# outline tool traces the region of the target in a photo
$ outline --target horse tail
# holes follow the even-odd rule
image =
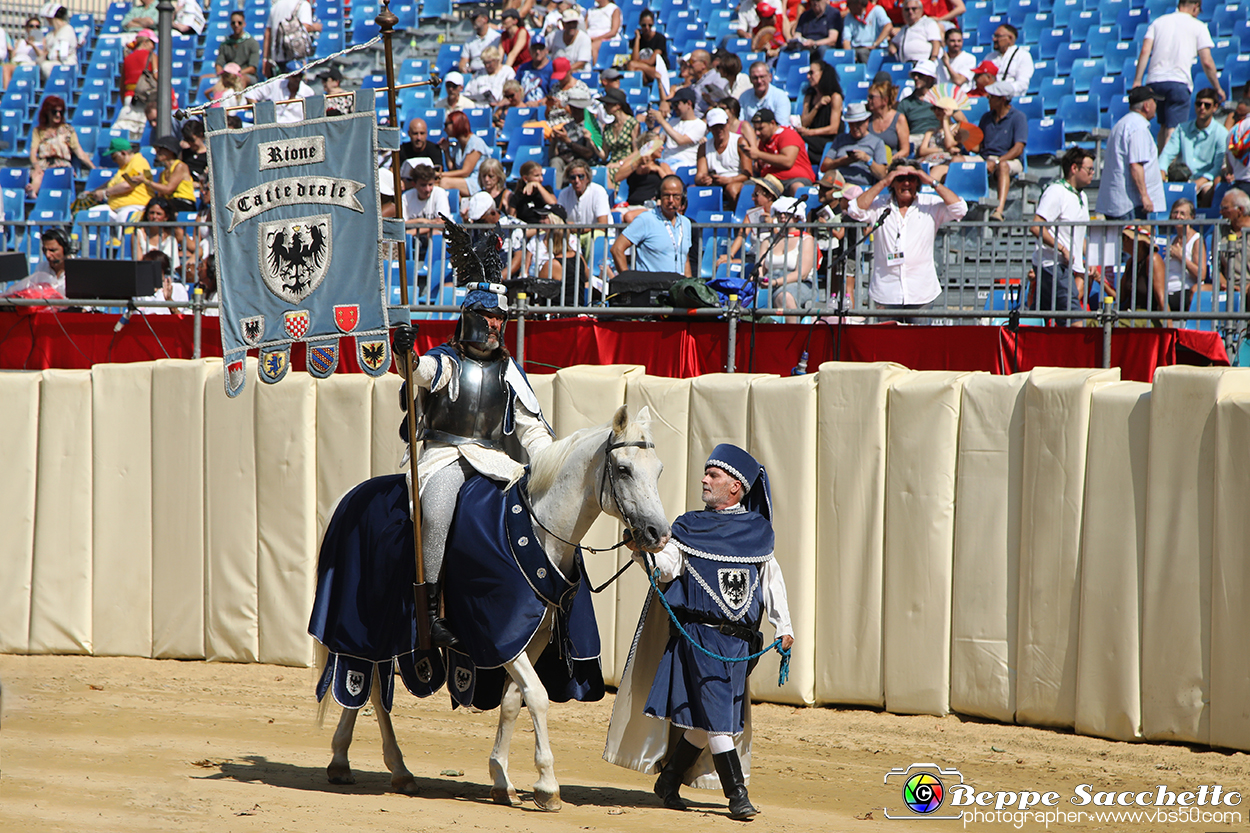
[[[331,658],[329,650],[319,641],[315,641],[315,650],[313,668],[313,685],[316,686]],[[316,723],[318,729],[323,728],[330,705],[335,701],[333,697],[328,691],[318,704]]]

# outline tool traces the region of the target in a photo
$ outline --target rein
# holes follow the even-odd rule
[[[604,448],[604,472],[598,492],[598,499],[601,512],[605,512],[603,494],[605,487],[610,487],[610,494],[617,513],[623,516],[616,490],[616,480],[611,459],[611,451],[627,447],[654,448],[654,443],[649,441],[613,442],[609,439]],[[603,548],[589,547],[566,539],[558,535],[543,524],[534,511],[527,488],[523,487],[517,492],[531,519],[546,533],[564,544],[593,553],[610,552],[618,549],[626,544],[629,538],[624,538],[614,546]],[[632,560],[627,563],[602,585],[597,588],[591,587],[592,593],[600,593],[619,578],[632,565]]]

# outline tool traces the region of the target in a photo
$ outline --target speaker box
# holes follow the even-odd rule
[[[635,270],[629,270],[620,273],[610,281],[608,301],[610,306],[627,307],[658,307],[671,306],[669,292],[673,283],[685,277],[675,272],[646,272]]]

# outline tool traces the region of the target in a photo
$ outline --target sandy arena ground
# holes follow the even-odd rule
[[[599,758],[612,702],[556,705],[552,711],[553,748],[565,806],[558,814],[496,806],[489,799],[488,755],[498,714],[451,712],[444,693],[420,702],[398,689],[395,723],[406,757],[422,791],[416,798],[391,793],[374,720],[361,716],[353,751],[356,785],[331,787],[325,776],[332,725],[316,727],[311,671],[283,667],[115,658],[3,656],[0,663],[5,695],[0,744],[0,831],[127,831],[267,831],[542,831],[546,833],[587,830],[652,831],[731,831],[743,826],[727,818],[720,793],[689,790],[693,812],[682,814],[662,809],[650,791],[653,778],[609,765]],[[1112,742],[1045,730],[983,723],[957,717],[906,717],[855,709],[798,709],[765,704],[755,709],[756,741],[751,796],[763,811],[748,829],[760,831],[1015,830],[1011,821],[888,821],[882,808],[906,815],[899,786],[882,783],[887,770],[922,761],[957,768],[978,791],[1058,790],[1062,796],[1055,810],[1078,811],[1067,802],[1077,784],[1090,783],[1095,791],[1154,791],[1161,783],[1176,793],[1205,784],[1247,793],[1238,819],[1096,820],[1090,817],[1057,819],[1051,829],[1081,831],[1250,831],[1250,757],[1244,753]],[[532,780],[532,734],[523,712],[511,757],[513,778],[526,799]],[[1022,829],[1045,830],[1045,823],[1029,818]]]

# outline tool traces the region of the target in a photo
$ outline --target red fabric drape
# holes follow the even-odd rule
[[[980,370],[1001,374],[1044,366],[1101,367],[1102,335],[1101,329],[1021,327],[1017,332],[996,326],[910,327],[892,325],[852,326],[768,324],[754,327],[745,322],[737,329],[736,370],[786,375],[795,367],[805,347],[809,354],[807,368],[813,372],[823,361],[892,361],[917,370]],[[608,321],[567,319],[526,322],[526,372],[547,373],[569,365],[639,364],[655,375],[683,378],[724,371],[729,332],[725,322],[696,320]],[[0,369],[87,368],[96,363],[145,361],[166,357],[192,357],[192,319],[185,316],[145,316],[135,313],[121,332],[113,332],[118,316],[92,313],[0,312]],[[1116,328],[1112,340],[1112,365],[1121,367],[1123,379],[1150,382],[1157,367],[1179,363],[1228,365],[1229,361],[1218,333],[1181,329]],[[447,340],[455,326],[453,321],[421,321],[416,348],[421,351]],[[221,355],[218,318],[203,318],[203,355]],[[352,338],[343,338],[339,372],[360,372]],[[305,369],[303,346],[294,348],[291,367]],[[507,333],[509,348],[516,352],[517,322],[510,323]]]

